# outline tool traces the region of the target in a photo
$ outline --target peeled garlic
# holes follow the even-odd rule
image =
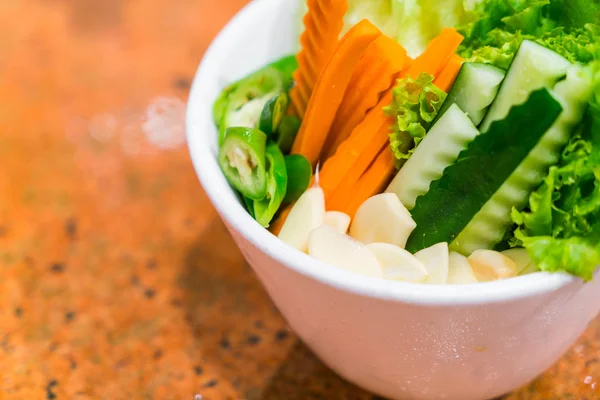
[[[526,275],[534,273],[541,271],[540,270],[534,262],[532,262],[524,269],[519,272],[519,275]]]
[[[440,243],[417,252],[414,256],[418,260],[424,265],[429,275],[424,283],[433,284],[446,284],[448,279],[449,261],[449,249],[447,243]]]
[[[517,264],[508,257],[499,252],[491,250],[477,250],[472,255],[467,258],[472,268],[475,275],[480,282],[484,282],[513,277],[517,275]]]
[[[358,210],[355,216],[350,229],[350,235],[365,244],[374,243],[386,243],[395,245],[404,248],[409,236],[415,228],[416,224],[409,212],[400,201],[396,195],[392,193],[384,193],[372,197],[364,202]]]
[[[324,262],[337,267],[369,276],[382,278],[382,270],[376,258],[366,246],[328,225],[322,225],[310,233],[308,244],[308,253],[313,257]]]
[[[468,261],[467,257],[455,252],[449,252],[449,266],[447,284],[468,284],[477,283],[478,281]]]
[[[383,273],[383,278],[389,280],[396,280],[417,283],[421,283],[429,276],[423,264],[407,251],[397,246],[383,243],[373,243],[366,246],[376,258],[380,265]]]
[[[509,258],[515,262],[516,266],[518,275],[529,266],[533,262],[526,249],[520,248],[515,248],[513,249],[506,250],[500,253]]]
[[[325,213],[324,224],[331,226],[335,228],[341,233],[346,234],[350,225],[351,221],[351,217],[343,212],[334,211],[330,211]]]
[[[325,203],[323,189],[316,187],[307,190],[297,201],[291,210],[278,236],[282,241],[290,245],[303,252],[308,252],[308,240],[311,231],[323,224],[325,213]]]

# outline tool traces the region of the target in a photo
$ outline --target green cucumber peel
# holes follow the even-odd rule
[[[487,133],[478,136],[460,155],[456,163],[447,168],[440,179],[432,183],[428,192],[424,195],[418,198],[411,215],[418,225],[409,238],[405,249],[413,253],[441,242],[451,243],[468,224],[471,220],[523,161],[558,117],[563,110],[560,104],[546,88],[532,93],[528,100],[523,104],[512,108],[507,117],[502,120],[494,122]]]

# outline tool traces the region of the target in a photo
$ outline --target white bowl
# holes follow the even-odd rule
[[[238,246],[258,276],[276,305],[300,338],[331,368],[349,381],[381,395],[395,399],[484,399],[502,395],[530,381],[549,367],[566,351],[600,310],[600,277],[588,284],[566,275],[541,273],[503,281],[462,286],[428,286],[385,281],[353,274],[322,263],[284,244],[254,221],[241,205],[219,169],[217,161],[217,134],[211,115],[213,102],[224,85],[283,55],[293,52],[296,46],[296,8],[282,0],[256,0],[243,9],[217,37],[208,51],[197,73],[189,100],[187,119],[188,141],[192,159],[201,183]]]

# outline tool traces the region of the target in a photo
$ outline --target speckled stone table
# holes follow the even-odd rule
[[[230,239],[197,182],[185,147],[184,117],[187,92],[199,60],[214,35],[246,0],[1,0],[0,5],[0,399],[192,399],[196,393],[207,399],[374,399],[378,398],[343,381],[321,364],[290,332]],[[530,386],[514,394],[509,399],[600,399],[600,321],[596,320],[563,360]]]

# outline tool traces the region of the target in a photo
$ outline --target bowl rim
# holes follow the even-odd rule
[[[218,65],[219,54],[241,35],[248,31],[244,27],[258,18],[268,18],[272,13],[266,12],[281,0],[254,0],[237,13],[221,31],[209,46],[198,68],[190,91],[186,115],[186,132],[189,151],[198,178],[211,202],[225,222],[256,248],[282,265],[300,274],[337,289],[363,296],[390,301],[449,306],[465,304],[477,304],[510,301],[554,291],[580,280],[565,273],[549,273],[541,272],[505,280],[467,285],[429,285],[400,282],[368,277],[325,264],[287,245],[261,226],[247,213],[226,181],[208,144],[208,135],[217,133],[215,127],[208,133],[201,128],[207,124],[206,118],[210,118],[210,125],[214,127],[212,120],[212,99],[206,99],[201,90],[205,82],[215,81],[209,72]]]

